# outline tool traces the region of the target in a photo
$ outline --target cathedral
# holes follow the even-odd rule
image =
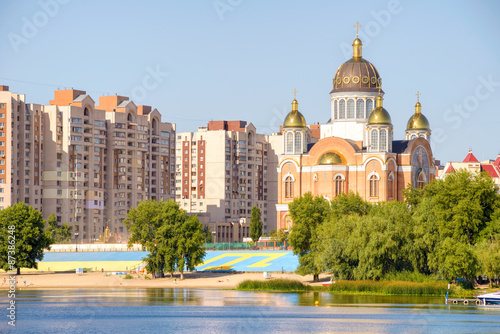
[[[382,80],[375,66],[362,57],[362,41],[357,37],[353,43],[353,57],[338,68],[333,79],[333,88],[330,93],[331,107],[331,118],[327,123],[319,126],[319,135],[314,136],[299,108],[295,97],[292,103],[292,109],[286,117],[282,127],[283,150],[279,156],[277,170],[278,176],[277,227],[288,231],[292,225],[287,206],[295,198],[308,192],[332,200],[341,194],[351,192],[359,194],[367,202],[380,202],[398,200],[403,201],[402,191],[409,183],[414,187],[422,187],[435,177],[434,159],[430,145],[431,130],[427,118],[423,115],[418,92],[414,114],[410,115],[404,135],[405,140],[394,140],[394,131],[390,114],[383,106]]]

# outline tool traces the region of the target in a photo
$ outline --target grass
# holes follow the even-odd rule
[[[271,279],[269,280],[245,280],[239,283],[237,288],[238,290],[255,291],[306,291],[310,290],[310,287],[297,280],[283,279]]]
[[[127,274],[122,278],[125,279],[133,279],[133,276],[129,274]]]
[[[343,281],[338,281],[328,287],[328,292],[349,293],[380,294],[387,295],[406,295],[429,296],[445,296],[447,289],[447,284],[445,283],[433,281],[434,282],[424,282],[392,281],[377,281],[367,280],[349,281],[341,280]]]

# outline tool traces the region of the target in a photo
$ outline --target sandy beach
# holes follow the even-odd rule
[[[109,275],[99,272],[85,273],[80,275],[75,273],[31,272],[17,276],[17,289],[68,288],[176,288],[208,288],[233,289],[237,287],[238,283],[244,280],[249,279],[265,280],[261,272],[252,273],[208,272],[198,272],[188,272],[184,274],[184,280],[180,280],[180,274],[177,272],[173,278],[169,277],[152,279],[146,279],[144,275],[132,274],[133,279],[124,279],[124,275]],[[313,275],[302,276],[292,273],[273,273],[271,279],[281,278],[294,279],[309,285],[321,285],[321,282],[313,283]],[[8,289],[8,274],[2,273],[0,276],[0,289]],[[322,282],[330,280],[328,276],[320,276]],[[6,281],[4,284],[4,277]]]

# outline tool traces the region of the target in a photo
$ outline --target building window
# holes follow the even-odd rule
[[[388,178],[388,197],[390,198],[394,198],[394,175],[392,174],[390,174]]]
[[[371,149],[374,150],[378,150],[378,130],[374,129],[371,134]]]
[[[343,99],[342,98],[339,102],[339,119],[345,119],[346,114],[345,107],[345,100]]]
[[[291,132],[287,132],[286,135],[286,153],[292,153],[293,151],[293,133]]]
[[[370,197],[378,197],[378,179],[376,175],[372,175],[370,178]]]
[[[293,198],[293,180],[291,176],[287,176],[285,180],[285,198]]]
[[[297,154],[302,153],[302,133],[298,132],[296,133],[295,134],[295,153]]]
[[[381,129],[380,132],[380,149],[381,151],[385,151],[387,148],[387,130],[383,129]]]
[[[343,189],[344,185],[343,183],[344,181],[342,177],[342,176],[339,175],[335,177],[335,195],[336,197],[343,193]]]
[[[364,118],[365,113],[364,110],[364,100],[358,98],[356,102],[356,118],[360,119]]]
[[[334,110],[334,119],[338,119],[338,103],[335,99],[333,102]]]
[[[371,99],[367,99],[366,104],[366,114],[365,118],[368,118],[368,116],[371,112],[373,109],[373,100]]]
[[[350,119],[354,119],[355,117],[355,106],[354,101],[353,99],[349,99],[347,102],[347,118]]]

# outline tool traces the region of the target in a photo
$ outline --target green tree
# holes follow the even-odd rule
[[[69,223],[65,223],[60,226],[57,222],[56,216],[52,212],[46,221],[47,223],[45,230],[49,235],[52,240],[52,243],[65,243],[69,241],[71,237],[72,233],[72,227]]]
[[[149,200],[140,203],[136,209],[130,210],[125,223],[130,232],[129,245],[137,241],[147,248],[149,254],[144,259],[148,271],[152,272],[154,278],[158,274],[163,278],[165,270],[173,275],[176,268],[180,271],[182,280],[184,277],[183,273],[185,266],[189,270],[193,270],[195,266],[203,262],[205,252],[201,246],[204,240],[203,226],[199,221],[197,216],[188,216],[184,210],[180,209],[177,203],[171,200],[160,202]]]
[[[213,238],[210,227],[209,225],[204,225],[203,228],[202,233],[203,231],[204,242],[207,243],[211,243],[213,240]]]
[[[22,203],[17,203],[0,211],[0,267],[7,272],[17,268],[17,275],[20,275],[20,268],[31,268],[38,269],[37,262],[43,260],[43,250],[49,247],[52,241],[48,233],[44,232],[44,228],[45,222],[42,218],[42,214],[33,208]],[[11,260],[9,264],[9,256],[11,256]]]
[[[319,281],[319,274],[324,270],[318,258],[323,246],[318,241],[318,228],[330,215],[330,202],[321,196],[313,197],[311,193],[307,193],[302,196],[294,199],[289,205],[290,216],[293,222],[293,226],[289,235],[289,242],[293,249],[294,254],[299,256],[299,266],[296,271],[301,275],[312,274],[315,281]]]
[[[254,243],[257,242],[262,235],[263,222],[261,220],[261,216],[260,209],[255,206],[253,206],[251,212],[250,232],[250,236]]]
[[[492,283],[494,276],[498,277],[500,274],[500,241],[488,242],[490,241],[486,240],[476,245],[476,254],[479,261],[481,273],[485,273],[489,279],[489,285],[491,289]]]

